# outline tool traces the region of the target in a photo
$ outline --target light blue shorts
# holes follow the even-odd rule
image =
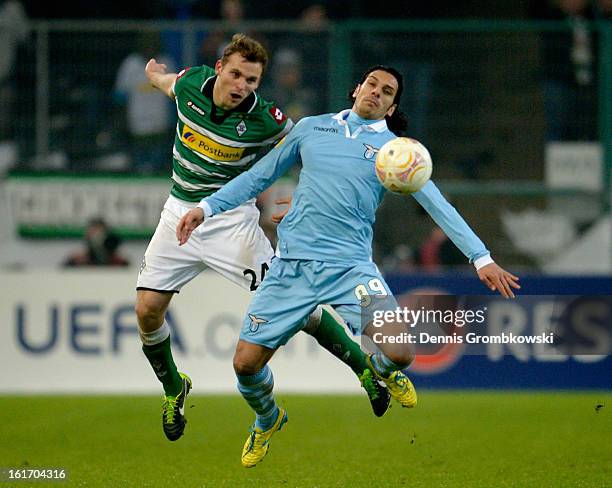
[[[291,337],[305,326],[309,316],[319,304],[327,304],[332,306],[346,322],[353,334],[359,335],[371,319],[371,315],[375,309],[395,309],[398,305],[375,264],[370,261],[351,266],[307,260],[293,260],[274,258],[265,278],[251,301],[240,336],[241,340],[274,349],[286,344]]]

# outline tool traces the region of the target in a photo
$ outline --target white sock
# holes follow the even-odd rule
[[[144,346],[152,346],[160,343],[167,339],[170,335],[170,328],[165,319],[163,323],[159,328],[154,331],[150,332],[144,332],[139,327],[139,335]]]

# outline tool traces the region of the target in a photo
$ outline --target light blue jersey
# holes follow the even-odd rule
[[[280,258],[273,261],[269,271],[250,304],[240,336],[242,340],[274,349],[284,344],[303,327],[308,316],[318,304],[329,304],[340,314],[354,334],[360,334],[370,322],[367,301],[376,296],[381,299],[375,306],[393,309],[397,304],[387,284],[372,260],[372,229],[376,210],[386,192],[375,175],[375,159],[378,148],[396,136],[388,130],[385,120],[369,121],[361,119],[353,112],[347,110],[340,113],[304,118],[287,136],[285,142],[273,150],[250,169],[201,202],[205,215],[210,216],[231,209],[262,192],[297,162],[303,163],[290,211],[278,227]],[[456,211],[444,198],[433,183],[429,182],[415,197],[447,234],[471,261],[488,255],[487,249]]]
[[[290,210],[278,227],[280,258],[297,259],[346,264],[352,264],[372,260],[372,242],[375,213],[386,191],[377,179],[374,166],[377,151],[386,142],[396,137],[387,127],[385,120],[371,121],[361,119],[352,111],[347,110],[337,113],[303,118],[280,145],[255,164],[253,168],[234,179],[214,194],[202,201],[207,217],[234,208],[261,193],[294,164],[301,162],[302,168]],[[414,197],[471,262],[490,253],[454,208],[442,195],[434,183],[429,181]]]

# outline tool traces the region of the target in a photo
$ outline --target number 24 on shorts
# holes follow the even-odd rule
[[[250,287],[250,291],[254,291],[258,288],[257,277],[257,272],[252,269],[246,269],[242,272],[245,277],[249,276],[251,279]],[[269,264],[265,262],[261,264],[260,273],[260,278],[259,283],[264,280],[266,273],[269,269]]]

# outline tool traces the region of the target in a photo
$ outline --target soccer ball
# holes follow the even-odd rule
[[[377,177],[383,186],[388,190],[395,193],[406,194],[417,192],[429,181],[432,171],[432,160],[428,151],[420,142],[409,138],[402,137],[387,141],[378,152],[375,165]]]

